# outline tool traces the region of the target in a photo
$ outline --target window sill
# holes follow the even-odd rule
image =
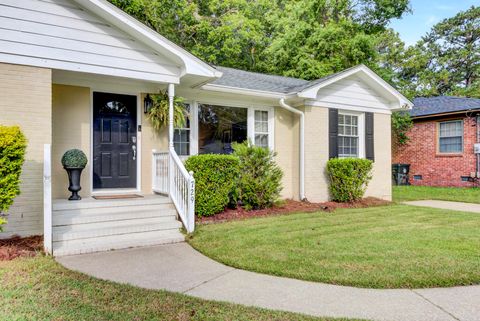
[[[436,153],[435,157],[439,158],[442,157],[463,157],[464,154],[462,153]]]

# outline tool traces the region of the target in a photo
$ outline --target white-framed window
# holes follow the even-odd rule
[[[452,121],[447,121],[438,123],[438,149],[439,153],[463,153],[463,133],[464,131],[463,120],[454,120]]]
[[[190,105],[185,103],[186,115],[187,113],[184,126],[180,128],[174,128],[174,135],[173,139],[174,143],[174,148],[176,152],[179,156],[190,156],[190,136],[191,132],[190,119],[191,118],[190,113]]]
[[[349,157],[358,158],[363,158],[365,153],[364,142],[364,113],[339,112],[338,117],[338,157],[343,158]]]
[[[261,147],[268,148],[269,146],[269,112],[266,110],[254,110],[254,131],[255,129],[254,136],[255,134],[254,140],[254,144]]]

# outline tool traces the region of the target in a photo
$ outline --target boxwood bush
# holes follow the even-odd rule
[[[61,162],[64,168],[85,168],[86,165],[88,160],[84,152],[78,149],[70,149],[65,152],[62,157]]]
[[[358,200],[362,198],[365,192],[367,186],[372,177],[371,173],[373,162],[367,159],[351,158],[332,158],[327,163],[327,172],[330,183],[329,189],[332,200],[340,202],[349,202]]]
[[[187,159],[185,166],[188,171],[193,171],[196,185],[195,192],[196,201],[195,206],[195,211],[198,216],[210,216],[223,211],[229,203],[230,196],[238,176],[239,170],[239,161],[237,157],[230,155],[222,155],[207,154],[192,156]]]
[[[256,209],[260,209],[270,207],[279,199],[281,188],[282,190],[281,181],[283,174],[281,170],[274,160],[275,153],[266,148],[255,146],[247,141],[240,144],[234,142],[233,146],[234,151],[233,155],[239,158],[240,164],[239,177],[233,195],[235,204],[237,200],[241,206],[247,210]]]
[[[27,143],[26,139],[18,126],[9,127],[0,125],[0,212],[7,212],[17,195],[20,194],[20,177],[24,160]],[[1,225],[6,222],[0,217],[0,231],[1,229]]]

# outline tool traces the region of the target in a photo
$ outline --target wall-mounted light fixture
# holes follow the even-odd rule
[[[153,106],[153,101],[148,93],[144,99],[144,113],[146,114],[150,111]]]

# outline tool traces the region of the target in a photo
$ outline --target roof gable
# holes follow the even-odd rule
[[[387,101],[390,106],[389,109],[397,109],[405,107],[411,108],[413,104],[404,96],[375,73],[367,67],[363,65],[359,65],[345,70],[341,72],[328,76],[312,82],[307,86],[301,89],[297,96],[304,98],[316,100],[320,96],[325,95],[321,92],[325,90],[331,91],[331,85],[339,82],[347,78],[356,80],[366,85],[371,91],[376,92],[378,97]]]
[[[69,0],[0,0],[0,10],[2,14],[0,18],[0,62],[23,64],[62,70],[76,71],[160,82],[171,82],[178,83],[181,76],[192,70],[192,62],[183,58],[181,50],[172,47],[169,51],[166,40],[151,30],[151,38],[149,42],[136,35],[132,28],[128,29],[126,25],[142,24],[102,0],[81,0],[77,1]],[[206,77],[213,77],[215,73],[213,68],[201,61],[199,69],[204,68],[203,73],[194,71]]]

